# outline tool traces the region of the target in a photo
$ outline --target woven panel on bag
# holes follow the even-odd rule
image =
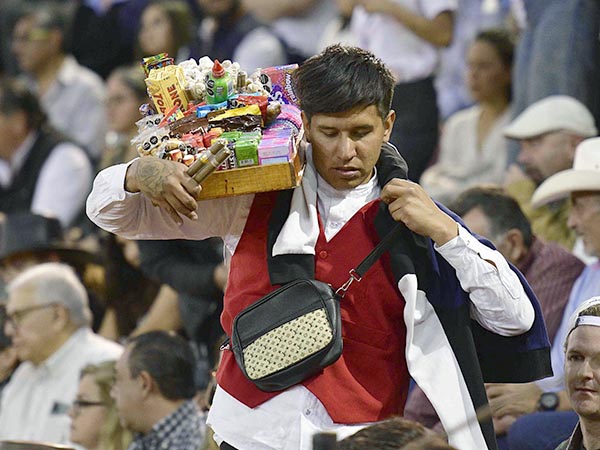
[[[284,324],[277,328],[265,334],[246,347],[243,351],[245,367],[249,378],[253,380],[267,376],[289,366],[326,347],[333,338],[333,332],[325,308],[313,311]]]

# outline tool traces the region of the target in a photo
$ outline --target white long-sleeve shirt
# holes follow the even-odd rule
[[[215,235],[223,238],[229,254],[233,254],[242,233],[254,196],[250,195],[203,201],[199,205],[197,222],[184,218],[184,224],[178,227],[162,209],[153,206],[142,194],[132,194],[123,190],[127,165],[109,167],[98,175],[87,203],[87,214],[93,222],[108,231],[133,239],[164,238],[202,239]],[[237,448],[248,450],[270,449],[285,450],[310,449],[310,438],[315,431],[336,430],[340,437],[356,431],[358,427],[334,424],[324,407],[313,394],[301,386],[296,386],[255,408],[249,408],[218,387],[208,420],[217,436]],[[521,334],[530,328],[534,319],[534,310],[517,277],[500,254],[483,245],[459,225],[459,235],[436,249],[455,269],[462,288],[471,295],[473,318],[489,330],[505,336]],[[374,176],[370,182],[353,190],[351,195],[337,191],[319,179],[318,205],[327,240],[331,239],[349,218],[367,202],[379,197],[381,191]]]

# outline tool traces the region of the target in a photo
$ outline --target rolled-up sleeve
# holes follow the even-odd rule
[[[535,313],[532,305],[518,277],[501,254],[483,244],[463,227],[459,225],[459,235],[442,246],[435,246],[436,251],[455,269],[457,277],[463,290],[468,293],[472,304],[471,314],[474,319],[486,329],[503,336],[514,336],[524,333],[530,329],[535,319]]]

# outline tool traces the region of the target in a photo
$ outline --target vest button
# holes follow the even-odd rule
[[[323,259],[327,258],[328,256],[328,252],[324,250],[321,250],[319,253],[319,257]]]

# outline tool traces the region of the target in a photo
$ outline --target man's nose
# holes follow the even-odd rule
[[[338,144],[338,154],[341,158],[345,160],[349,160],[353,158],[356,154],[355,143],[351,137],[345,135],[341,135]]]
[[[588,358],[584,358],[584,359],[580,365],[577,374],[580,379],[592,379],[593,377],[593,372],[590,359]]]

